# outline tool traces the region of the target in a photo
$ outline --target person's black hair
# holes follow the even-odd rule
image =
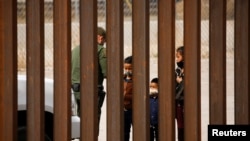
[[[131,64],[132,64],[132,56],[129,56],[125,58],[124,63]]]
[[[151,83],[157,83],[158,85],[158,78],[153,78],[151,81]]]
[[[181,47],[178,47],[176,51],[180,53],[180,55],[184,56],[184,46],[179,46]]]
[[[106,32],[104,28],[100,27],[98,27],[97,30],[97,35],[103,36],[104,39],[106,39]]]

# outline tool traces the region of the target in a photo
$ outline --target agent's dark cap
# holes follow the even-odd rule
[[[101,28],[103,27],[98,27],[98,29],[97,34],[104,37],[106,40],[106,33],[105,29]]]

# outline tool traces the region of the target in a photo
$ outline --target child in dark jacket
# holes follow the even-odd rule
[[[153,78],[150,83],[150,95],[149,93],[150,99],[150,141],[154,141],[154,138],[157,141],[158,141],[158,78]]]
[[[178,141],[184,141],[184,47],[182,46],[178,48],[177,47],[176,54],[176,61],[177,67],[175,71],[176,75],[176,93],[175,97],[176,103],[176,116],[178,131]]]

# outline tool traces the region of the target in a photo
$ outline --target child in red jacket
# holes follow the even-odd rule
[[[124,141],[129,141],[130,135],[130,130],[132,126],[132,89],[133,91],[132,82],[132,56],[128,56],[130,57],[125,58],[124,63],[124,71],[125,71],[123,79],[124,81],[124,94],[123,92],[124,100]]]

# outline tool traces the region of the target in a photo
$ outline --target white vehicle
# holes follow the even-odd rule
[[[24,75],[19,75],[18,78],[18,141],[26,141],[26,120],[27,116],[26,115],[27,111],[26,110],[27,106],[26,101],[26,76]],[[53,81],[54,80],[45,78],[45,100],[44,98],[45,104],[45,141],[52,141],[53,139],[53,108]],[[80,138],[80,119],[77,115],[77,103],[76,105],[74,94],[72,92],[72,102],[71,109],[72,107],[71,128],[71,133],[72,139]]]

